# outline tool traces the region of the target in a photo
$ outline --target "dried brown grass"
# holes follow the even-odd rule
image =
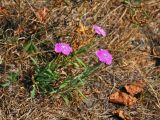
[[[114,61],[112,65],[107,67],[103,65],[101,69],[95,73],[92,77],[94,80],[83,88],[83,92],[88,98],[87,100],[83,100],[77,96],[70,104],[70,106],[66,106],[64,102],[57,96],[44,97],[40,96],[33,100],[29,99],[29,94],[24,88],[22,84],[15,84],[9,87],[9,89],[1,89],[0,94],[1,94],[0,101],[0,119],[16,120],[48,120],[46,119],[59,120],[63,119],[70,120],[75,120],[79,119],[90,120],[111,120],[115,118],[111,117],[110,112],[115,109],[120,108],[126,111],[130,117],[136,120],[159,120],[160,118],[159,112],[160,112],[160,87],[160,73],[159,66],[155,64],[160,57],[160,56],[153,54],[153,50],[155,46],[160,46],[158,42],[160,33],[159,32],[159,17],[160,15],[159,0],[151,0],[145,1],[140,4],[135,4],[135,2],[131,5],[123,4],[119,1],[115,0],[104,0],[100,1],[96,0],[92,1],[87,1],[73,2],[68,0],[68,5],[62,1],[47,1],[21,0],[21,7],[18,7],[18,3],[2,0],[0,4],[5,7],[11,12],[12,16],[7,15],[3,16],[0,16],[2,26],[6,20],[14,21],[12,29],[15,30],[17,24],[23,25],[27,31],[26,36],[27,38],[31,35],[35,25],[36,27],[40,28],[45,26],[45,31],[42,31],[42,35],[40,39],[40,42],[47,40],[53,43],[52,39],[65,40],[71,42],[77,39],[86,39],[89,37],[83,38],[76,34],[77,26],[82,22],[86,27],[96,23],[104,27],[108,32],[108,37],[100,39],[94,36],[92,39],[97,42],[95,43],[102,48],[110,50],[114,57]],[[112,104],[108,102],[108,95],[123,85],[140,79],[142,79],[146,81],[148,85],[143,94],[139,98],[138,104],[132,107],[121,106]],[[28,54],[24,53],[21,49],[24,40],[19,40],[19,42],[15,44],[16,43],[4,44],[3,40],[0,43],[0,54],[5,63],[5,68],[4,73],[11,69],[12,64],[22,72],[26,73],[29,68],[30,70],[30,62],[28,58]],[[39,24],[36,18],[32,17],[35,13],[35,11],[44,6],[48,7],[50,16],[47,23],[43,25]],[[87,55],[83,56],[85,60],[87,56],[94,56],[94,50],[91,50]],[[44,52],[48,52],[43,50],[33,55],[43,55]],[[17,22],[21,17],[26,19],[22,22]],[[14,15],[14,11],[19,11],[20,8],[21,13]],[[2,74],[1,81],[5,79],[5,74]],[[31,21],[33,24],[29,25],[27,24]]]

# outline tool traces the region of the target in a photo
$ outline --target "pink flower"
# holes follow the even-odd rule
[[[73,50],[72,49],[69,45],[70,44],[62,43],[57,43],[56,42],[55,47],[54,49],[56,53],[61,53],[65,55],[69,55]]]
[[[104,38],[106,35],[106,31],[101,27],[97,25],[93,25],[93,28],[98,35],[102,35]]]
[[[110,65],[112,62],[112,55],[108,52],[110,51],[106,50],[101,49],[96,51],[96,55],[99,59],[100,61],[106,64]]]

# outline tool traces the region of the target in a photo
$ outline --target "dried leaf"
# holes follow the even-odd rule
[[[129,120],[131,119],[127,116],[125,114],[123,110],[117,109],[119,110],[116,110],[112,111],[112,114],[117,116],[124,120]]]
[[[22,27],[19,25],[15,32],[14,31],[15,35],[19,35],[20,34],[24,31],[23,27]]]
[[[81,23],[80,22],[79,27],[77,30],[78,33],[81,34],[86,34],[86,32],[88,29],[89,28],[85,26]]]
[[[49,12],[48,8],[44,7],[45,8],[39,9],[36,13],[36,15],[39,20],[41,23],[45,23],[47,19],[48,12]]]
[[[160,46],[155,46],[153,49],[153,55],[158,56],[160,56]]]
[[[125,85],[125,88],[127,92],[133,96],[143,91],[144,89],[145,84],[144,83],[143,81],[137,81],[135,84]]]
[[[116,103],[125,105],[129,106],[135,104],[137,100],[136,98],[129,95],[123,92],[119,92],[121,91],[117,92],[116,92],[110,95],[109,97],[109,101],[113,103]]]
[[[6,7],[1,7],[0,5],[0,14],[5,15],[9,14],[8,13],[6,9],[4,8]]]

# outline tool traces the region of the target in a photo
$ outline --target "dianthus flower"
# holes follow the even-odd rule
[[[95,32],[99,35],[102,35],[104,38],[106,35],[106,31],[101,27],[97,25],[93,25],[93,28]]]
[[[57,43],[56,42],[55,47],[54,49],[56,53],[61,53],[65,55],[68,55],[73,51],[69,44],[63,43]]]
[[[96,55],[100,61],[106,64],[110,65],[112,62],[112,56],[109,52],[108,50],[101,49],[96,51]]]

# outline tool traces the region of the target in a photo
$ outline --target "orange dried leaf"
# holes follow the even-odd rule
[[[4,8],[6,7],[1,7],[0,5],[0,14],[5,15],[9,14],[8,13],[6,9]]]
[[[137,81],[135,84],[125,85],[125,88],[127,92],[133,96],[141,92],[143,92],[144,88],[145,85],[143,81]]]
[[[48,8],[44,7],[43,9],[39,9],[36,13],[36,15],[40,22],[44,23],[45,21],[46,23],[48,12],[49,12]]]
[[[81,34],[86,34],[86,32],[88,29],[89,28],[85,26],[81,23],[80,22],[79,27],[77,30],[78,33]]]
[[[19,26],[18,27],[14,33],[16,34],[14,35],[19,35],[20,34],[24,31],[23,27]]]
[[[129,117],[125,115],[124,111],[119,109],[120,110],[116,110],[112,111],[112,114],[117,116],[124,120],[130,120],[130,118]]]
[[[119,92],[121,91],[117,92],[114,93],[109,96],[109,101],[113,103],[121,104],[129,106],[135,104],[137,100],[136,98],[129,95],[123,92]]]

